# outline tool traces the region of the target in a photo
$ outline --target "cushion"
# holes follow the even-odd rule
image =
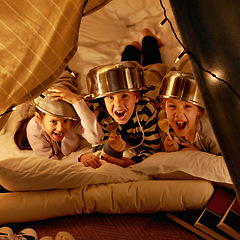
[[[233,184],[227,167],[223,157],[208,153],[194,150],[186,150],[184,151],[173,152],[169,153],[165,152],[161,152],[154,154],[140,163],[129,167],[131,169],[154,177],[158,179],[184,179],[188,180],[199,179],[203,179],[218,183],[228,184],[232,185]]]
[[[50,160],[47,158],[32,156],[27,157],[25,156],[13,157],[0,161],[0,185],[11,191],[25,191],[36,190],[59,189],[75,188],[90,184],[109,183],[124,182],[150,179],[150,177],[144,174],[135,172],[130,169],[125,169],[119,166],[102,161],[102,165],[99,169],[94,169],[90,167],[85,167],[82,163],[76,162],[76,160],[81,152],[75,152],[67,157],[67,159],[61,161],[57,160]]]

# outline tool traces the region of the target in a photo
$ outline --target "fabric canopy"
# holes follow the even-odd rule
[[[240,54],[239,42],[240,34],[240,17],[239,13],[240,9],[240,4],[239,0],[234,0],[230,2],[223,0],[187,0],[183,1],[179,0],[172,0],[170,1],[184,45],[185,51],[189,53],[193,68],[194,73],[203,97],[204,103],[227,165],[234,183],[237,193],[240,199],[240,150],[239,146],[240,130],[240,81],[239,76]]]
[[[1,15],[0,18],[0,82],[0,115],[4,114],[8,109],[35,97],[48,88],[57,78],[62,72],[67,64],[76,52],[80,24],[82,16],[91,13],[110,1],[108,0],[50,0],[46,1],[38,0],[28,0],[19,2],[14,0],[4,0],[0,2]],[[0,128],[7,116],[1,117]]]

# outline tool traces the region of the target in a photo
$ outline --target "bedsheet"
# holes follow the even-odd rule
[[[83,152],[89,151],[88,147],[69,155],[62,161],[54,160],[33,156],[31,151],[27,152],[30,156],[26,157],[26,153],[19,151],[17,155],[12,150],[12,155],[0,161],[0,184],[12,192],[0,193],[0,225],[11,223],[35,221],[61,216],[93,213],[97,212],[109,214],[152,213],[159,211],[175,211],[198,210],[203,208],[212,196],[214,189],[214,184],[220,184],[232,186],[232,182],[222,157],[198,151],[190,151],[186,156],[186,151],[181,154],[160,152],[153,155],[141,163],[125,168],[102,161],[102,165],[99,169],[88,168],[74,160]],[[4,143],[0,149],[4,150]]]

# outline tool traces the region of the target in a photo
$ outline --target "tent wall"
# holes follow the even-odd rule
[[[189,53],[194,72],[202,93],[206,108],[226,162],[239,197],[240,193],[240,149],[239,145],[240,133],[240,101],[239,97],[240,91],[240,76],[239,72],[240,60],[240,46],[239,42],[240,36],[240,2],[237,0],[228,1],[222,0],[170,0],[170,1],[185,49]],[[210,74],[212,73],[221,79],[216,78]],[[210,71],[211,73],[204,71]]]
[[[35,97],[50,86],[62,72],[69,61],[73,56],[77,49],[79,28],[82,16],[92,12],[109,2],[109,0],[91,0],[87,1],[79,0],[58,0],[42,1],[38,0],[34,1],[23,1],[20,5],[17,1],[11,0],[3,0],[0,4],[1,13],[0,22],[0,83],[0,114],[4,113],[10,108]],[[6,116],[0,122],[1,127],[7,118]]]

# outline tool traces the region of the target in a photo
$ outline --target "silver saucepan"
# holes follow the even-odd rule
[[[162,83],[160,89],[158,98],[173,98],[189,102],[196,105],[204,108],[204,105],[202,99],[201,94],[195,79],[194,79],[193,75],[176,71],[172,71],[165,75],[165,76],[162,81]]]
[[[125,61],[115,64],[107,65],[96,67],[90,70],[87,75],[87,80],[88,90],[90,94],[84,97],[88,100],[96,100],[103,97],[113,94],[126,91],[141,91],[146,92],[151,89],[145,85],[143,74],[143,69],[141,65],[134,61]]]

